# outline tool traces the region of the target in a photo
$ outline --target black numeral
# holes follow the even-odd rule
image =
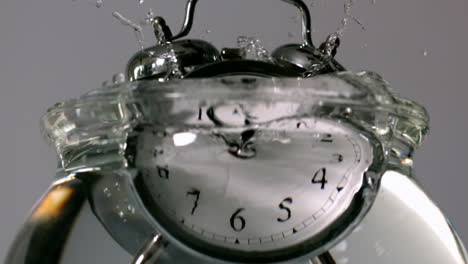
[[[157,171],[160,178],[170,179],[169,178],[169,171],[168,169],[163,167],[157,166]]]
[[[328,143],[332,143],[333,141],[332,135],[330,134],[326,134],[323,138],[322,136],[321,142]]]
[[[200,191],[196,189],[192,189],[186,193],[187,196],[191,195],[195,196],[195,198],[194,205],[191,211],[191,215],[193,215],[194,214],[197,207],[198,207],[198,203],[200,196]]]
[[[231,216],[230,220],[230,224],[233,229],[234,230],[238,232],[242,231],[245,227],[246,222],[245,219],[241,216],[238,214],[244,210],[244,208],[240,208],[235,211],[235,213]]]
[[[303,126],[307,127],[306,123],[302,121],[301,121],[296,124],[296,128],[301,128]]]
[[[200,106],[198,113],[198,120],[202,120],[202,109]]]
[[[279,222],[285,222],[291,218],[291,209],[284,205],[285,203],[288,204],[292,204],[293,201],[291,197],[287,197],[279,204],[279,208],[282,210],[285,210],[287,212],[287,216],[286,218],[282,218],[278,217],[277,220]]]
[[[325,188],[325,184],[328,182],[326,178],[326,168],[321,168],[315,173],[312,179],[312,183],[315,184],[321,184],[321,189],[323,189]]]
[[[338,163],[343,161],[344,159],[343,155],[335,153],[335,154],[332,155],[333,159],[333,162],[338,162]]]

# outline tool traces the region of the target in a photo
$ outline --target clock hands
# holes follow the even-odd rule
[[[249,129],[244,131],[243,131],[238,139],[228,139],[227,136],[219,133],[213,133],[213,135],[222,139],[228,147],[228,152],[234,156],[243,159],[247,159],[255,157],[256,153],[256,149],[254,147],[253,138],[256,131],[253,129]]]

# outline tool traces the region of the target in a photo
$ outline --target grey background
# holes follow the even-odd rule
[[[127,60],[139,48],[130,29],[120,25],[110,14],[116,9],[131,18],[143,17],[148,8],[153,8],[156,14],[164,16],[175,32],[180,28],[185,0],[148,0],[141,6],[134,0],[104,0],[104,6],[98,10],[90,0],[1,0],[0,7],[0,260],[4,258],[11,242],[33,205],[51,181],[56,163],[54,153],[44,142],[39,131],[39,118],[48,106],[70,97],[75,97],[100,85],[102,81],[110,79],[114,73],[123,71]],[[464,0],[377,0],[373,5],[371,0],[359,0],[353,10],[353,15],[364,25],[365,29],[353,22],[345,33],[338,58],[347,68],[355,70],[365,69],[380,73],[400,94],[416,100],[427,108],[431,117],[431,132],[423,147],[416,152],[415,161],[416,174],[424,188],[450,218],[464,240],[468,242],[467,155],[468,145],[466,137],[468,108],[466,83],[468,54],[468,2]],[[192,37],[204,38],[220,46],[235,46],[235,36],[242,34],[258,36],[269,49],[282,43],[296,41],[299,32],[294,9],[277,0],[201,0]],[[92,258],[103,248],[107,249],[100,259],[105,262],[128,263],[130,256],[123,254],[98,225],[82,224],[85,228],[71,244],[83,251],[80,257],[75,257],[75,263],[99,263]],[[339,26],[343,11],[343,0],[321,0],[312,10],[315,32],[313,36],[316,45]],[[85,216],[92,224],[96,222],[88,212]],[[147,34],[146,45],[151,44],[151,35]],[[294,33],[296,37],[291,38],[288,33]],[[83,243],[87,238],[91,243]]]

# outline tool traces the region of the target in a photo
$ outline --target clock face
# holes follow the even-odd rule
[[[302,255],[326,246],[328,242],[340,234],[349,223],[344,221],[343,215],[353,203],[357,194],[363,186],[364,175],[373,160],[373,149],[367,138],[351,125],[341,121],[311,117],[287,118],[251,127],[202,128],[188,127],[171,129],[154,126],[146,126],[139,136],[137,146],[136,165],[140,172],[135,184],[142,200],[159,225],[167,234],[191,248],[210,256],[240,262],[252,261],[263,262]],[[330,229],[337,226],[339,231]]]

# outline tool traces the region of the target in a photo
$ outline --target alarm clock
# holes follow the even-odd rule
[[[302,16],[302,43],[282,45],[270,55],[252,59],[247,56],[250,47],[218,49],[207,41],[184,38],[191,30],[197,0],[188,0],[185,24],[174,36],[162,17],[151,19],[157,45],[138,52],[128,61],[126,77],[76,98],[54,105],[44,115],[41,123],[45,137],[56,150],[59,158],[59,166],[56,178],[29,218],[12,247],[6,263],[58,263],[66,240],[83,203],[88,200],[97,219],[121,247],[134,256],[133,263],[249,264],[254,263],[286,264],[379,263],[467,263],[463,245],[445,217],[413,179],[413,153],[428,133],[428,115],[423,107],[394,93],[377,73],[347,71],[334,57],[340,40],[334,36],[317,48],[312,43],[309,10],[301,0],[283,0],[298,8]]]

